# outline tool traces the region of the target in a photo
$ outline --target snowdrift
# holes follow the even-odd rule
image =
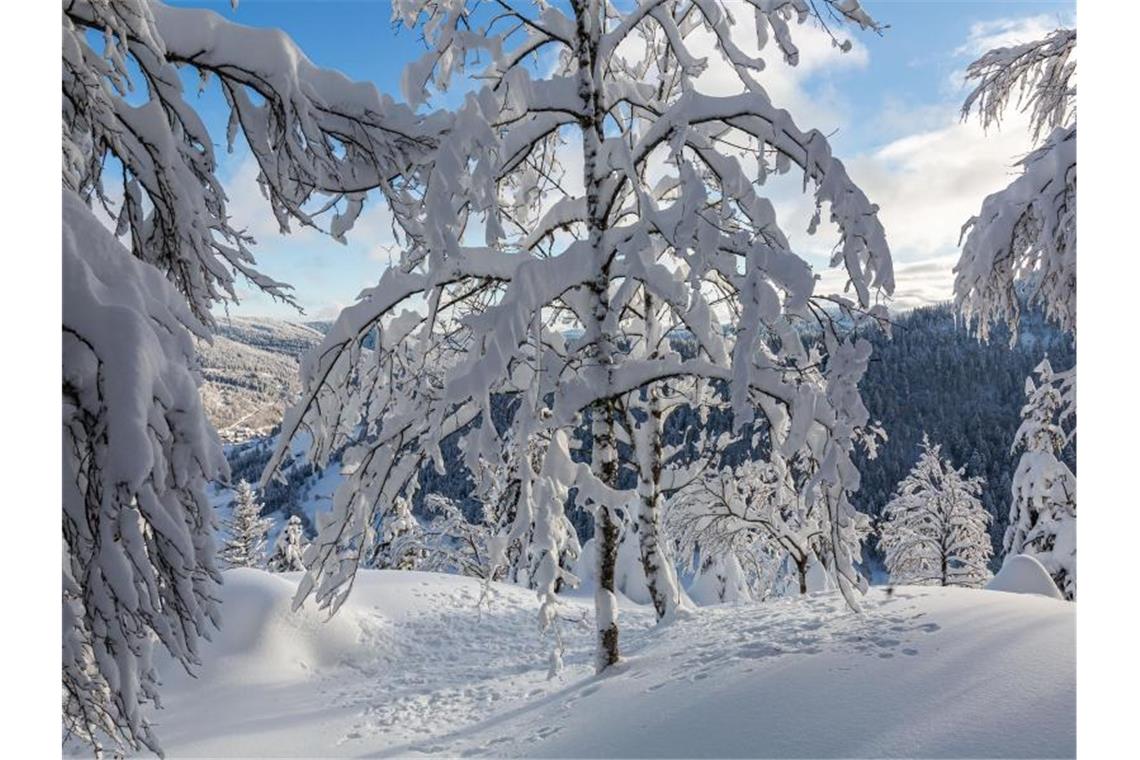
[[[1026,594],[1036,594],[1055,599],[1063,599],[1063,597],[1046,569],[1036,558],[1028,555],[1013,555],[1006,558],[1000,570],[986,586],[986,590]]]
[[[1074,605],[1035,595],[1017,595],[956,588],[872,588],[861,616],[847,612],[837,595],[826,592],[775,603],[708,606],[660,628],[646,606],[621,610],[624,662],[603,678],[592,675],[592,609],[585,593],[566,598],[562,630],[567,668],[553,680],[545,679],[552,641],[537,634],[535,596],[522,588],[493,584],[487,592],[475,579],[412,572],[362,571],[352,598],[330,623],[310,609],[288,611],[297,576],[246,571],[225,572],[224,629],[204,649],[204,666],[197,680],[164,669],[166,708],[153,715],[168,756],[366,756],[479,755],[522,757],[1072,757],[1075,751]]]

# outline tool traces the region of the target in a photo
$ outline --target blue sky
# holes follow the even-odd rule
[[[960,74],[974,56],[995,45],[1022,41],[1075,21],[1074,3],[1015,0],[864,0],[864,7],[887,28],[883,34],[848,32],[855,45],[851,53],[840,56],[817,30],[794,29],[803,52],[801,67],[770,66],[761,80],[777,103],[787,107],[800,124],[831,134],[833,147],[874,202],[878,203],[895,259],[899,283],[896,305],[902,308],[948,298],[958,230],[985,196],[1008,183],[1014,161],[1031,147],[1021,121],[1011,117],[1001,132],[985,134],[975,123],[961,124],[956,113],[964,94]],[[267,205],[257,194],[252,163],[240,146],[224,163],[221,172],[231,198],[233,216],[256,234],[259,267],[272,277],[292,284],[308,318],[328,318],[378,278],[390,257],[389,223],[381,204],[372,203],[345,247],[309,230],[286,237],[278,236]],[[393,27],[387,0],[242,0],[235,11],[228,1],[188,0],[177,4],[210,8],[241,24],[280,27],[293,37],[313,62],[374,84],[399,99],[402,67],[424,52],[415,32]],[[776,200],[795,242],[822,272],[830,242],[795,235],[805,227],[811,204],[790,197]],[[231,313],[298,319],[297,312],[248,291]],[[208,92],[199,103],[220,142],[224,136],[223,108]]]

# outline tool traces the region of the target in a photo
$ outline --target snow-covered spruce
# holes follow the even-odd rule
[[[274,572],[283,572],[302,571],[306,569],[303,558],[305,550],[308,548],[303,525],[299,516],[293,515],[289,519],[279,534],[268,562],[268,568]]]
[[[265,549],[268,531],[273,521],[260,515],[263,506],[248,482],[243,479],[237,484],[233,509],[230,519],[223,524],[229,536],[225,540],[220,553],[221,558],[228,567],[246,567],[263,568],[266,564],[266,556]]]
[[[892,583],[926,585],[955,585],[980,587],[992,576],[987,566],[993,550],[987,530],[989,516],[978,497],[985,482],[981,477],[966,477],[964,469],[956,469],[950,461],[941,457],[941,446],[932,444],[924,433],[919,460],[898,487],[895,496],[885,507],[879,545],[885,556],[885,562]]]
[[[978,83],[963,105],[963,118],[976,109],[984,126],[999,123],[1005,110],[1015,101],[1018,108],[1029,111],[1034,139],[1047,135],[1038,147],[1018,163],[1022,171],[1006,188],[985,198],[978,214],[967,221],[962,230],[963,243],[954,286],[956,303],[968,323],[976,323],[979,334],[985,340],[994,321],[1007,321],[1011,328],[1011,341],[1016,341],[1023,299],[1039,307],[1065,331],[1076,331],[1076,105],[1075,62],[1070,59],[1076,45],[1076,30],[1060,28],[1040,41],[990,51],[969,66],[966,77]]]
[[[413,570],[419,567],[425,554],[422,531],[418,521],[412,513],[409,500],[398,496],[390,507],[390,512],[381,518],[382,534],[377,543],[375,553],[371,564],[376,567],[404,570]]]
[[[617,490],[619,400],[628,393],[674,377],[726,380],[738,428],[762,413],[782,454],[809,472],[803,491],[821,506],[837,584],[852,606],[864,582],[854,569],[849,536],[859,522],[848,497],[859,481],[851,456],[869,420],[857,388],[869,358],[869,343],[840,334],[828,314],[837,307],[854,316],[883,316],[877,295],[893,291],[892,261],[875,207],[849,177],[820,132],[803,130],[769,98],[758,78],[769,43],[789,62],[798,60],[790,22],[816,22],[815,5],[801,0],[755,6],[757,50],[746,53],[734,40],[736,21],[712,0],[642,2],[625,11],[597,0],[576,0],[567,8],[505,1],[492,6],[448,0],[397,0],[394,16],[422,33],[430,51],[404,71],[404,95],[416,106],[460,76],[477,75],[426,169],[387,188],[404,249],[399,262],[341,316],[302,367],[304,394],[285,420],[273,472],[300,431],[314,431],[310,455],[319,466],[344,445],[345,480],[306,558],[309,571],[296,596],[336,610],[350,590],[354,573],[369,558],[381,516],[398,496],[406,496],[423,461],[443,469],[440,440],[459,433],[469,462],[499,458],[504,442],[490,415],[492,393],[518,398],[509,435],[523,450],[535,436],[545,441],[526,468],[509,538],[529,560],[543,598],[565,572],[565,495],[571,488],[593,513],[598,547],[596,614],[599,671],[619,658],[614,575],[621,512],[636,510],[638,494]],[[855,300],[816,295],[814,273],[780,229],[772,203],[759,192],[765,177],[797,168],[818,210],[809,232],[816,232],[824,204],[839,234],[832,265],[845,268]],[[696,356],[630,352],[637,312],[648,293],[662,307],[664,323],[682,326],[695,337]],[[710,62],[692,52],[711,44],[717,63],[738,76],[737,95],[705,95],[696,80]],[[573,465],[566,433],[587,413],[592,425],[590,469]],[[827,11],[862,28],[877,29],[855,2],[827,2]],[[800,320],[823,326],[819,345],[807,350],[794,329]],[[528,60],[539,49],[557,64],[541,79]]]
[[[360,210],[360,188],[379,186],[431,146],[431,126],[366,86],[313,66],[283,33],[231,25],[214,12],[172,8],[146,0],[71,0],[62,8],[63,364],[63,623],[62,678],[64,735],[88,743],[95,753],[162,749],[141,708],[159,698],[150,652],[155,641],[186,669],[198,662],[198,642],[218,620],[213,519],[204,484],[226,476],[225,460],[200,406],[193,337],[209,340],[213,305],[235,297],[238,276],[275,298],[288,299],[287,287],[257,272],[241,222],[231,218],[216,171],[215,140],[183,93],[182,68],[217,81],[232,111],[226,142],[244,139],[259,162],[261,183],[281,223],[318,224],[304,205],[319,193],[342,208],[329,223],[329,232],[342,236]],[[115,235],[108,232],[90,208],[96,205],[115,222]]]
[[[1026,554],[1033,556],[1044,565],[1067,600],[1076,600],[1076,476],[1061,459],[1062,452],[1074,442],[1073,415],[1075,388],[1075,371],[1055,373],[1046,357],[1036,369],[1037,383],[1030,378],[1026,380],[1026,403],[1022,410],[1022,422],[1015,436],[1012,453],[1022,452],[1013,480],[1009,523],[1004,540],[1004,550],[1007,555]]]

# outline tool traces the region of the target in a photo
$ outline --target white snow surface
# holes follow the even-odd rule
[[[1006,557],[1001,569],[986,586],[987,590],[1025,594],[1035,594],[1057,599],[1064,599],[1045,567],[1034,556],[1019,554]]]
[[[167,756],[332,756],[685,757],[1072,757],[1075,753],[1075,605],[1038,596],[938,587],[872,588],[860,614],[849,612],[835,591],[773,602],[706,607],[659,628],[653,625],[652,607],[625,607],[621,615],[624,661],[602,677],[594,676],[590,594],[564,597],[563,615],[584,623],[562,622],[566,667],[560,676],[546,680],[550,642],[538,638],[535,594],[519,587],[492,584],[488,600],[477,606],[484,587],[474,578],[414,572],[360,571],[353,595],[329,623],[310,604],[295,614],[289,608],[300,574],[272,574],[240,568],[224,573],[224,628],[206,648],[199,678],[192,678],[163,663],[165,709],[153,715]]]

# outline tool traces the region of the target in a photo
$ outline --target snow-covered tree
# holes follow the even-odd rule
[[[418,568],[426,552],[423,542],[424,538],[420,524],[412,512],[409,500],[402,496],[397,496],[381,519],[380,527],[381,531],[372,562],[374,567],[401,570],[413,570]]]
[[[825,542],[828,538],[826,508],[821,502],[806,498],[797,486],[797,474],[778,453],[769,461],[748,461],[735,468],[708,471],[685,486],[670,505],[667,523],[687,559],[700,554],[702,571],[706,570],[712,559],[730,557],[761,585],[753,587],[753,595],[762,598],[771,593],[779,575],[773,566],[783,563],[793,570],[796,588],[800,594],[808,593],[808,572],[825,552]],[[856,528],[842,535],[849,544],[843,551],[852,557],[861,556],[861,544],[869,529],[869,522],[865,515],[857,514]]]
[[[696,603],[704,605],[748,601],[754,598],[744,569],[737,554],[733,553],[721,556],[710,554],[700,560],[695,578],[688,588],[689,595]]]
[[[380,128],[389,125],[386,109],[413,124],[410,112],[388,108],[374,89],[353,85],[338,74],[315,69],[282,34],[232,26],[213,13],[169,8],[140,0],[68,3],[63,8],[64,364],[64,716],[66,730],[100,749],[105,741],[121,747],[158,749],[157,740],[141,713],[140,704],[157,700],[157,683],[148,659],[152,636],[188,668],[197,661],[197,640],[217,618],[211,516],[203,489],[206,481],[226,473],[219,445],[200,411],[191,336],[208,337],[211,304],[233,296],[235,273],[277,297],[287,297],[283,287],[255,271],[246,235],[232,225],[217,178],[213,141],[184,95],[178,66],[189,66],[220,83],[234,112],[229,138],[242,134],[261,160],[263,184],[282,221],[313,219],[301,207],[315,189],[338,194],[355,167],[371,167],[374,183],[404,148]],[[104,230],[87,205],[94,199],[111,214],[130,250]],[[351,132],[358,123],[366,145],[350,142],[344,151],[313,137]],[[322,91],[339,102],[329,110],[315,93]],[[342,233],[350,220],[347,215],[333,225]]]
[[[1062,460],[1062,453],[1073,441],[1072,416],[1074,385],[1071,373],[1054,373],[1047,358],[1036,368],[1037,384],[1030,378],[1026,380],[1026,403],[1021,412],[1022,422],[1015,436],[1012,453],[1023,452],[1013,477],[1010,522],[1004,538],[1005,555],[1028,554],[1035,556],[1048,571],[1066,598],[1074,601],[1076,596],[1076,476]]]
[[[65,734],[90,743],[95,751],[161,750],[142,708],[158,701],[158,682],[150,657],[155,642],[187,669],[198,662],[198,642],[218,621],[213,515],[204,491],[207,482],[227,474],[221,448],[200,407],[193,337],[208,339],[213,325],[211,306],[235,298],[236,277],[277,298],[288,299],[287,288],[255,270],[248,235],[231,215],[217,171],[216,143],[184,92],[182,73],[188,69],[219,88],[231,113],[226,143],[244,138],[260,167],[260,182],[281,225],[321,223],[308,202],[332,201],[328,232],[341,237],[360,211],[363,190],[381,187],[433,145],[430,125],[369,87],[316,67],[280,31],[237,26],[208,11],[170,7],[146,0],[70,0],[62,5],[63,365],[63,717]],[[112,219],[116,234],[109,233],[91,206]]]
[[[261,516],[262,505],[248,482],[243,479],[237,484],[233,509],[231,517],[225,524],[228,534],[220,554],[223,561],[230,567],[254,567],[261,568],[266,565],[265,547],[268,533],[272,520]]]
[[[490,580],[498,580],[504,573],[503,568],[493,567],[491,561],[490,542],[493,534],[491,526],[486,522],[468,520],[460,507],[453,499],[437,494],[429,494],[425,499],[425,507],[431,517],[420,531],[423,544],[422,558],[417,569],[433,572],[454,573]]]
[[[503,446],[489,413],[492,393],[521,398],[512,424],[515,446],[539,436],[548,442],[524,475],[513,534],[545,558],[540,589],[562,573],[555,551],[564,541],[563,494],[570,489],[593,514],[598,549],[595,602],[599,671],[619,659],[614,578],[620,514],[639,498],[617,488],[619,400],[632,391],[672,378],[720,379],[729,385],[734,424],[742,428],[761,412],[778,447],[812,473],[804,488],[826,513],[839,586],[852,605],[863,580],[854,572],[846,538],[858,520],[848,498],[859,478],[850,456],[868,419],[856,386],[869,358],[869,343],[834,331],[827,314],[836,304],[852,313],[882,313],[876,298],[893,290],[891,259],[875,207],[852,181],[820,132],[803,130],[769,98],[758,79],[769,44],[793,64],[798,56],[789,22],[827,23],[805,0],[753,3],[756,50],[741,49],[733,32],[738,23],[715,0],[645,0],[627,8],[599,0],[575,0],[567,7],[502,0],[493,6],[456,0],[396,0],[395,18],[421,32],[430,51],[404,71],[405,94],[414,106],[460,79],[471,86],[433,156],[432,168],[389,188],[404,251],[399,262],[342,315],[302,368],[304,395],[285,420],[276,466],[299,430],[313,430],[312,456],[319,464],[344,443],[347,477],[319,534],[297,597],[336,609],[368,548],[377,510],[402,491],[425,459],[443,468],[438,444],[449,434],[468,438],[467,454],[491,460]],[[838,236],[832,265],[845,268],[855,300],[820,301],[812,268],[794,252],[760,186],[767,176],[797,167],[818,211],[809,232],[817,232],[825,205]],[[646,293],[694,337],[698,350],[692,358],[630,354],[630,338]],[[566,453],[566,432],[587,414],[591,422],[590,469],[575,466]],[[702,93],[696,79],[711,62],[737,75],[739,92],[728,96]],[[877,29],[855,1],[825,2],[829,18]],[[807,350],[795,329],[798,322],[824,325],[817,348]]]
[[[303,524],[300,517],[292,514],[278,535],[268,562],[268,568],[274,572],[288,572],[305,570],[304,553],[308,547]]]
[[[905,479],[899,484],[895,496],[885,507],[880,542],[891,581],[902,584],[981,586],[991,575],[988,564],[993,551],[987,528],[990,517],[978,497],[984,485],[982,477],[966,477],[964,469],[956,469],[950,461],[941,456],[941,446],[932,444],[924,434],[919,459]]]
[[[978,83],[963,105],[964,117],[976,110],[985,126],[998,123],[1012,102],[1030,113],[1030,127],[1036,141],[1048,130],[1038,147],[1020,162],[1023,171],[1007,188],[986,198],[980,212],[962,228],[965,239],[956,272],[955,292],[958,308],[969,323],[976,323],[980,338],[986,339],[992,322],[1003,319],[1011,325],[1011,341],[1016,341],[1022,300],[1042,308],[1048,317],[1072,335],[1076,329],[1076,61],[1076,30],[1060,28],[1041,40],[990,51],[969,66],[967,75]],[[1055,373],[1046,361],[1039,369],[1040,389],[1027,378],[1028,403],[1013,447],[1026,449],[1014,478],[1014,496],[1005,544],[1006,553],[1043,552],[1042,559],[1068,598],[1075,598],[1075,475],[1055,458],[1075,435],[1051,431],[1048,426],[1075,421],[1075,367]]]
[[[962,107],[964,119],[976,110],[984,126],[998,125],[1010,104],[1030,113],[1030,125],[1035,141],[1046,135],[1033,151],[1019,162],[1021,173],[1006,188],[985,198],[979,213],[964,224],[962,254],[956,267],[955,296],[958,307],[968,323],[976,323],[979,334],[985,340],[994,321],[1006,321],[1011,327],[1011,340],[1016,341],[1022,301],[1038,306],[1066,332],[1076,331],[1076,103],[1075,64],[1076,30],[1059,28],[1042,40],[989,51],[967,68],[967,78],[977,83]]]

